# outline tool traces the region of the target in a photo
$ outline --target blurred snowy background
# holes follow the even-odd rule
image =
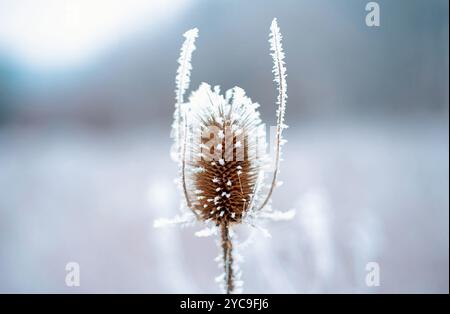
[[[202,227],[153,229],[153,219],[176,215],[180,196],[173,183],[177,166],[169,159],[170,127],[174,103],[174,78],[183,31],[196,26],[201,30],[193,60],[192,88],[204,81],[222,86],[224,90],[239,84],[260,105],[264,122],[275,124],[275,96],[267,38],[271,19],[277,16],[285,41],[289,94],[285,153],[281,176],[284,185],[274,192],[274,207],[281,210],[298,209],[294,221],[269,224],[272,239],[257,235],[255,242],[242,252],[246,260],[242,265],[245,292],[290,293],[329,292],[449,292],[449,99],[448,0],[412,0],[381,1],[381,27],[369,29],[365,24],[365,0],[260,1],[115,1],[0,0],[0,292],[65,292],[220,293],[214,277],[221,272],[213,260],[218,251],[213,238],[196,238],[193,233]],[[65,265],[74,260],[81,267],[81,287],[65,286]],[[381,268],[381,286],[368,288],[365,283],[367,262],[378,262]]]

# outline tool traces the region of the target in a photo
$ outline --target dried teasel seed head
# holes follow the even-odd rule
[[[189,105],[190,119],[189,123],[190,129],[197,129],[192,135],[187,144],[190,157],[187,167],[186,175],[188,195],[193,195],[195,191],[201,191],[196,196],[196,200],[192,202],[192,209],[199,214],[201,219],[213,221],[216,225],[240,223],[253,202],[253,197],[258,190],[257,181],[265,155],[265,139],[264,128],[257,112],[258,104],[254,103],[246,96],[243,89],[236,87],[228,91],[224,98],[217,87],[213,90],[208,84],[202,83],[199,89],[191,95]],[[201,173],[194,169],[202,169]]]

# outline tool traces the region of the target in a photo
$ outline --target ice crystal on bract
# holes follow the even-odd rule
[[[185,103],[184,96],[189,87],[192,54],[195,49],[195,41],[198,36],[198,31],[195,27],[184,34],[185,38],[178,61],[179,65],[176,78],[176,101],[172,134],[174,141],[171,157],[179,163],[180,188],[184,196],[185,206],[189,211],[171,220],[161,219],[155,221],[155,227],[174,224],[189,224],[196,220],[206,223],[206,228],[195,233],[199,237],[218,235],[218,243],[221,250],[220,261],[225,273],[218,277],[227,293],[239,292],[242,285],[240,279],[241,273],[238,269],[239,254],[237,254],[236,237],[233,227],[239,224],[246,224],[268,236],[270,232],[258,225],[258,221],[267,219],[278,220],[286,220],[293,217],[294,211],[284,212],[272,211],[269,205],[273,189],[281,184],[277,179],[281,157],[281,147],[285,142],[282,137],[283,130],[287,127],[284,123],[287,96],[286,73],[284,54],[281,43],[282,37],[275,18],[271,23],[269,43],[274,64],[273,68],[274,78],[278,92],[277,103],[277,121],[275,145],[274,167],[269,185],[264,185],[265,174],[270,163],[270,159],[266,152],[267,145],[265,127],[260,118],[258,110],[259,104],[255,103],[247,96],[242,88],[235,87],[222,94],[218,86],[212,87],[204,82],[190,95],[189,100]]]

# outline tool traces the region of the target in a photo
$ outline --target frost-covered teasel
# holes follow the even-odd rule
[[[270,206],[270,200],[275,187],[281,185],[277,180],[281,158],[282,134],[285,128],[284,119],[287,96],[286,71],[281,41],[282,37],[275,18],[271,23],[269,40],[271,53],[274,62],[273,71],[278,93],[276,114],[277,122],[273,158],[268,157],[265,128],[258,111],[259,105],[251,100],[242,88],[235,87],[222,94],[218,85],[213,87],[205,83],[201,83],[198,89],[192,93],[186,103],[184,96],[189,87],[192,54],[195,49],[195,41],[198,36],[198,31],[195,27],[184,34],[185,38],[178,61],[179,65],[176,77],[176,101],[172,134],[174,141],[172,156],[179,164],[179,183],[184,199],[184,213],[172,220],[160,219],[155,222],[156,227],[169,224],[189,224],[199,221],[205,224],[205,229],[196,232],[197,236],[217,236],[221,254],[218,260],[225,273],[218,277],[226,293],[239,292],[242,286],[240,279],[241,273],[238,268],[237,238],[233,228],[239,224],[246,224],[268,236],[269,232],[258,223],[263,220],[285,220],[293,218],[294,211],[283,212],[273,211]],[[264,184],[265,176],[271,164],[275,166],[271,171],[269,185]]]

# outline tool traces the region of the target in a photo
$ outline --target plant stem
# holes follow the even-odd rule
[[[233,292],[234,288],[233,264],[232,247],[232,242],[229,235],[229,227],[228,223],[224,222],[221,225],[221,244],[223,251],[223,257],[225,276],[225,285],[226,293],[229,294]]]

